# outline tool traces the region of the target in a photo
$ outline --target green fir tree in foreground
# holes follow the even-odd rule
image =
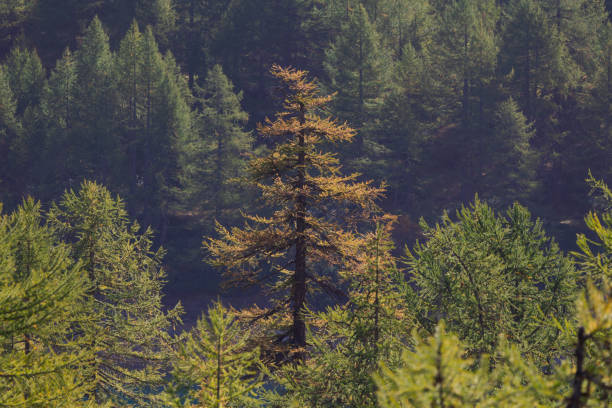
[[[213,408],[259,406],[256,396],[262,385],[260,370],[259,351],[250,343],[248,326],[240,323],[232,312],[218,302],[208,309],[208,313],[201,317],[194,328],[185,335],[185,339],[179,344],[173,360],[172,379],[166,391],[166,401],[173,407]]]
[[[156,397],[154,391],[161,386],[164,373],[168,367],[172,340],[168,333],[181,314],[180,305],[167,312],[163,310],[162,295],[165,274],[161,266],[163,250],[152,250],[152,231],[148,229],[142,232],[138,224],[129,222],[124,204],[119,197],[113,198],[108,190],[94,182],[84,182],[79,190],[66,192],[59,204],[54,204],[48,214],[49,222],[57,230],[60,237],[71,243],[73,256],[80,262],[91,283],[86,293],[84,304],[88,316],[80,334],[83,348],[95,355],[81,369],[88,389],[85,395],[97,404],[111,403],[117,405],[137,403],[141,406],[155,405]]]
[[[445,212],[441,224],[432,227],[422,221],[421,226],[427,241],[417,244],[408,254],[408,263],[411,280],[416,290],[412,296],[417,300],[417,317],[425,329],[432,333],[438,321],[445,320],[449,331],[456,333],[468,346],[470,355],[490,354],[495,351],[500,333],[506,336],[510,342],[519,346],[524,354],[542,365],[553,364],[554,358],[565,354],[558,330],[544,323],[552,318],[569,319],[573,315],[576,296],[578,275],[569,259],[563,255],[554,241],[546,235],[539,220],[532,221],[529,210],[515,203],[504,215],[496,215],[492,208],[477,199],[473,203],[456,212],[456,222]]]
[[[87,388],[82,368],[92,356],[91,351],[84,348],[82,340],[71,331],[80,329],[86,318],[84,305],[88,283],[82,263],[72,259],[69,245],[58,240],[52,227],[44,224],[40,204],[29,198],[13,213],[0,215],[0,407],[60,407],[85,405],[81,400]]]

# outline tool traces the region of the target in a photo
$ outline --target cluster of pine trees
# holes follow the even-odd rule
[[[605,181],[612,176],[612,25],[605,0],[73,0],[0,1],[0,201],[6,209],[0,213],[0,406],[13,407],[492,407],[603,407],[612,404],[612,193]],[[189,237],[204,234],[204,255],[214,273],[222,272],[227,288],[261,288],[256,306],[237,310],[217,300],[190,328],[182,326],[183,307],[162,304],[167,265],[173,271],[202,257]],[[584,230],[567,256],[544,227],[569,216],[569,224],[589,210]],[[420,238],[401,253],[395,244],[405,231]],[[174,259],[165,263],[161,242],[170,247]],[[535,217],[517,199],[545,217],[546,223]],[[418,225],[405,220],[426,215]]]
[[[240,108],[240,95],[236,94],[219,66],[212,67],[205,82],[192,93],[172,54],[160,52],[151,27],[142,32],[135,20],[113,53],[99,18],[95,18],[85,31],[77,50],[66,49],[47,78],[37,52],[19,47],[12,50],[0,72],[0,83],[3,115],[1,149],[4,158],[0,187],[5,203],[12,206],[28,193],[44,199],[55,199],[58,191],[78,186],[83,179],[94,179],[129,198],[130,213],[147,225],[154,225],[163,232],[167,226],[169,209],[202,208],[227,209],[235,192],[225,184],[243,165],[241,155],[252,148],[251,135],[240,126],[249,118]],[[192,103],[200,106],[197,112],[192,109]]]
[[[310,70],[325,91],[338,93],[328,110],[359,131],[355,142],[340,151],[348,168],[388,182],[389,188],[383,207],[416,220],[419,216],[436,217],[445,209],[457,209],[477,193],[500,209],[519,199],[552,223],[579,218],[588,208],[583,180],[588,167],[601,179],[610,177],[610,101],[612,54],[609,7],[604,0],[302,0],[227,0],[25,1],[10,0],[0,6],[0,59],[4,63],[0,79],[2,106],[2,152],[15,158],[3,165],[1,190],[13,208],[25,191],[43,199],[57,199],[65,188],[78,185],[84,177],[98,180],[127,199],[133,217],[160,230],[163,242],[169,223],[188,230],[179,220],[188,215],[190,222],[210,225],[211,220],[244,206],[240,191],[218,181],[234,178],[245,165],[244,152],[267,147],[267,140],[251,134],[257,124],[279,107],[269,69],[274,63]],[[92,20],[97,13],[105,27]],[[134,19],[147,29],[140,32]],[[232,79],[229,83],[217,65]]]
[[[228,284],[266,287],[266,305],[240,310],[228,309],[218,301],[188,331],[178,332],[182,310],[180,304],[169,310],[162,306],[163,250],[152,249],[152,232],[129,220],[124,202],[99,184],[85,181],[76,192],[71,189],[45,211],[31,197],[0,219],[0,343],[0,403],[4,406],[43,407],[256,407],[488,407],[600,407],[611,403],[612,371],[610,341],[612,337],[612,193],[604,183],[591,177],[588,181],[602,209],[588,214],[585,221],[592,237],[578,236],[578,250],[568,258],[525,208],[516,203],[502,214],[478,198],[452,216],[446,213],[434,228],[422,220],[423,239],[400,259],[394,257],[391,231],[398,218],[381,212],[376,203],[386,188],[341,172],[337,155],[328,146],[354,140],[354,129],[319,114],[333,98],[321,94],[306,72],[274,66],[271,72],[281,82],[283,109],[257,129],[260,135],[273,139],[271,151],[249,160],[245,180],[257,189],[272,215],[246,215],[244,227],[226,228],[217,222],[218,237],[204,239],[212,263],[224,269]]]

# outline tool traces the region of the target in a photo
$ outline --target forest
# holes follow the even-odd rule
[[[609,407],[612,401],[612,0],[0,0],[0,407],[310,408]]]

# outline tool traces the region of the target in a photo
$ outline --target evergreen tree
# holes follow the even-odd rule
[[[116,73],[118,80],[117,86],[118,96],[118,113],[124,133],[122,144],[126,146],[126,163],[128,167],[125,172],[129,175],[129,185],[130,197],[135,199],[139,182],[139,177],[142,178],[142,157],[141,159],[144,135],[143,129],[148,121],[144,107],[143,71],[144,67],[143,48],[143,40],[137,22],[134,20],[130,28],[122,40],[117,55],[115,66]]]
[[[71,331],[78,327],[83,318],[81,305],[88,285],[81,263],[71,260],[69,246],[58,241],[52,228],[42,224],[40,204],[29,198],[11,215],[0,215],[0,406],[46,407],[79,406],[84,386],[80,367],[92,354],[80,348],[79,340],[71,336]]]
[[[419,194],[428,180],[428,173],[424,163],[427,159],[426,150],[434,128],[438,126],[439,107],[442,103],[439,90],[442,86],[439,79],[433,74],[435,62],[427,46],[423,45],[419,52],[410,43],[404,47],[401,59],[396,63],[390,93],[385,99],[381,116],[374,129],[381,144],[386,147],[387,152],[379,168],[380,176],[385,178],[389,184],[389,195],[395,208],[399,208],[402,202],[405,210],[416,212],[420,201],[424,203],[432,193]]]
[[[147,27],[145,33],[141,34],[135,21],[122,41],[116,61],[115,71],[120,79],[117,84],[117,91],[119,95],[117,111],[121,120],[122,142],[127,153],[123,160],[125,172],[129,174],[128,181],[131,212],[140,216],[144,224],[160,226],[163,232],[165,223],[165,216],[171,195],[171,191],[177,184],[178,155],[183,144],[188,142],[191,130],[191,112],[186,104],[189,91],[184,95],[180,86],[181,79],[173,60],[170,56],[167,64],[159,51],[151,27]]]
[[[32,107],[36,106],[39,102],[45,78],[45,72],[37,52],[17,47],[12,50],[6,62],[6,67],[9,78],[9,83],[17,102],[17,114],[22,115],[28,106]]]
[[[37,3],[25,0],[5,0],[0,5],[0,56],[4,56],[12,47],[15,38],[19,35],[25,24],[31,17],[36,4]]]
[[[556,243],[545,235],[540,221],[533,222],[527,209],[515,203],[504,216],[497,216],[489,206],[476,199],[474,203],[457,211],[457,221],[452,221],[447,212],[443,216],[442,224],[431,228],[422,220],[421,225],[426,242],[416,244],[412,252],[408,252],[410,270],[413,284],[419,290],[418,315],[423,326],[433,333],[433,327],[440,319],[446,319],[449,328],[465,341],[472,355],[494,352],[499,334],[506,335],[511,343],[519,345],[523,353],[541,364],[551,364],[552,360],[565,352],[558,342],[558,330],[540,323],[543,319],[570,318],[577,290],[576,273],[569,260],[561,254]]]
[[[482,147],[477,172],[480,176],[476,183],[485,196],[505,205],[510,200],[515,200],[528,197],[536,186],[537,154],[530,144],[535,132],[531,125],[520,110],[516,102],[511,98],[499,104],[494,114],[490,141],[487,145]]]
[[[73,139],[74,153],[80,160],[74,164],[78,167],[72,171],[77,177],[94,178],[98,180],[108,182],[113,181],[113,174],[118,162],[118,141],[115,134],[115,112],[114,112],[116,93],[115,79],[113,77],[113,60],[109,45],[109,39],[102,27],[100,20],[96,16],[85,31],[83,40],[75,56],[77,79],[79,85],[75,89],[75,115]]]
[[[23,131],[21,123],[16,114],[16,109],[17,105],[12,91],[9,84],[9,78],[5,68],[0,65],[0,155],[5,159],[0,162],[0,194],[3,201],[11,204],[15,204],[19,201],[22,188],[17,170],[23,162],[22,158],[25,157],[25,152],[27,148],[22,141]]]
[[[232,5],[229,0],[190,0],[175,3],[178,25],[181,29],[177,33],[177,40],[173,49],[183,64],[189,79],[189,87],[194,88],[196,77],[205,75],[207,70],[211,65],[212,58],[210,49],[214,42],[217,32],[229,23],[224,19],[225,14]]]
[[[88,387],[86,397],[97,404],[109,403],[122,405],[135,403],[147,406],[156,401],[155,388],[161,384],[163,371],[168,362],[170,349],[168,330],[180,314],[180,305],[167,312],[163,311],[161,297],[165,274],[160,265],[164,250],[153,251],[152,246],[152,233],[150,228],[140,234],[138,224],[128,222],[125,206],[119,198],[114,199],[106,189],[92,182],[84,182],[78,192],[66,192],[58,205],[53,205],[48,215],[50,223],[57,228],[60,235],[71,243],[74,257],[82,262],[93,286],[87,293],[87,303],[89,318],[83,328],[84,348],[96,354],[82,370]]]
[[[57,61],[54,69],[51,73],[48,80],[45,84],[41,97],[40,112],[43,122],[42,126],[45,132],[43,146],[46,157],[39,165],[41,174],[39,179],[44,188],[39,188],[39,194],[45,197],[49,197],[70,186],[70,180],[75,181],[81,176],[70,171],[76,169],[77,154],[72,143],[76,112],[75,99],[77,83],[76,65],[74,57],[70,50],[66,49],[61,59]]]
[[[248,120],[248,114],[241,109],[242,93],[234,93],[233,85],[224,74],[220,66],[216,65],[209,71],[203,87],[197,87],[198,101],[202,108],[199,126],[200,136],[190,144],[183,145],[185,149],[182,153],[182,188],[179,194],[189,207],[201,210],[208,209],[212,210],[215,219],[220,219],[223,210],[230,208],[234,210],[242,205],[238,199],[238,191],[230,180],[239,176],[246,168],[245,155],[251,150],[252,142],[251,134],[243,129]]]
[[[446,101],[451,103],[446,108],[452,116],[461,122],[467,132],[477,127],[477,123],[482,122],[483,106],[487,101],[485,97],[485,88],[492,79],[497,59],[497,48],[494,33],[498,12],[493,0],[455,0],[448,5],[439,13],[439,17],[436,22],[437,30],[433,50],[434,56],[443,72],[448,94]]]
[[[185,76],[178,69],[172,54],[168,53],[162,61],[164,65],[164,70],[161,82],[158,89],[149,96],[150,122],[150,136],[145,147],[145,193],[142,200],[145,204],[144,223],[158,226],[163,243],[168,225],[168,213],[174,199],[174,193],[180,184],[180,156],[185,144],[192,140],[196,130],[192,111],[189,105],[192,98]],[[149,38],[152,39],[152,32],[149,32]]]
[[[431,35],[433,31],[431,7],[428,0],[386,0],[382,2],[382,10],[378,25],[388,47],[393,50],[397,60],[402,58],[405,47],[409,44],[418,52],[428,45],[431,39]]]
[[[369,120],[373,119],[380,106],[387,87],[387,81],[390,65],[390,60],[387,52],[383,46],[374,25],[370,22],[366,9],[360,4],[350,13],[348,21],[335,41],[327,52],[325,67],[329,80],[329,88],[339,94],[333,104],[335,113],[343,120],[347,120],[361,130]],[[357,139],[356,151],[361,155],[364,145],[363,136],[359,135]]]
[[[274,91],[276,83],[274,78],[268,74],[271,64],[306,68],[320,76],[323,56],[321,50],[328,42],[328,38],[318,33],[319,28],[309,20],[312,12],[320,0],[288,0],[281,2],[274,0],[237,0],[229,2],[218,31],[214,38],[211,50],[216,62],[223,66],[226,74],[245,95],[244,102],[245,109],[250,115],[252,125],[264,120],[269,110],[281,108]],[[250,67],[247,71],[241,67]]]
[[[479,368],[473,369],[477,361],[470,357],[466,357],[469,348],[454,334],[446,332],[444,323],[439,323],[430,339],[416,335],[416,343],[413,350],[405,350],[402,359],[402,367],[396,369],[383,365],[380,374],[374,375],[378,388],[378,403],[381,408],[401,408],[429,406],[436,407],[543,407],[561,407],[561,384],[553,379],[546,378],[535,366],[524,360],[517,349],[505,345],[498,355],[500,363],[494,366],[489,365],[484,358]]]
[[[552,23],[573,61],[589,76],[594,72],[598,53],[598,43],[592,39],[597,38],[599,32],[603,27],[608,17],[603,0],[595,0],[589,1],[581,0],[577,1],[559,0],[543,0],[540,5]]]
[[[301,348],[307,343],[304,310],[310,303],[309,298],[317,288],[329,292],[333,286],[331,279],[320,267],[331,268],[352,254],[360,239],[338,222],[346,216],[355,221],[376,208],[374,202],[382,193],[383,189],[371,186],[370,182],[354,182],[357,175],[341,176],[337,157],[330,153],[321,153],[317,146],[324,142],[337,142],[350,141],[354,135],[352,129],[328,119],[320,119],[315,110],[324,106],[331,98],[318,96],[315,85],[306,79],[306,72],[280,68],[275,65],[271,73],[279,79],[287,91],[282,112],[278,113],[274,121],[269,120],[258,129],[262,137],[281,139],[269,155],[251,160],[248,174],[250,182],[262,191],[262,196],[274,212],[269,218],[258,216],[246,216],[250,223],[241,228],[218,227],[219,239],[209,239],[203,243],[211,254],[213,264],[226,268],[227,281],[238,284],[254,284],[271,280],[271,308],[262,315],[276,317],[275,334],[280,340],[288,336],[291,344]]]
[[[248,328],[238,322],[233,314],[218,302],[208,309],[208,313],[200,318],[194,328],[187,334],[185,339],[178,347],[173,364],[172,380],[166,394],[167,402],[173,407],[208,407],[259,406],[257,394],[262,384],[258,370],[260,363],[258,350],[250,348]]]
[[[136,0],[135,12],[134,15],[135,19],[153,28],[158,39],[164,48],[168,48],[170,40],[176,29],[176,21],[177,17],[173,0]]]
[[[560,96],[567,95],[568,90],[576,84],[576,79],[579,75],[576,65],[571,60],[557,30],[553,29],[551,22],[538,3],[533,0],[513,0],[507,6],[503,32],[501,67],[504,74],[510,74],[510,86],[528,119],[535,122],[542,139],[538,141],[537,145],[555,147],[551,144],[558,135],[554,128],[559,108],[559,98],[550,98],[554,94]]]

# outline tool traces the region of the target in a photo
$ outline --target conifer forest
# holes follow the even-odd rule
[[[0,408],[546,408],[612,408],[612,0],[0,0]]]

